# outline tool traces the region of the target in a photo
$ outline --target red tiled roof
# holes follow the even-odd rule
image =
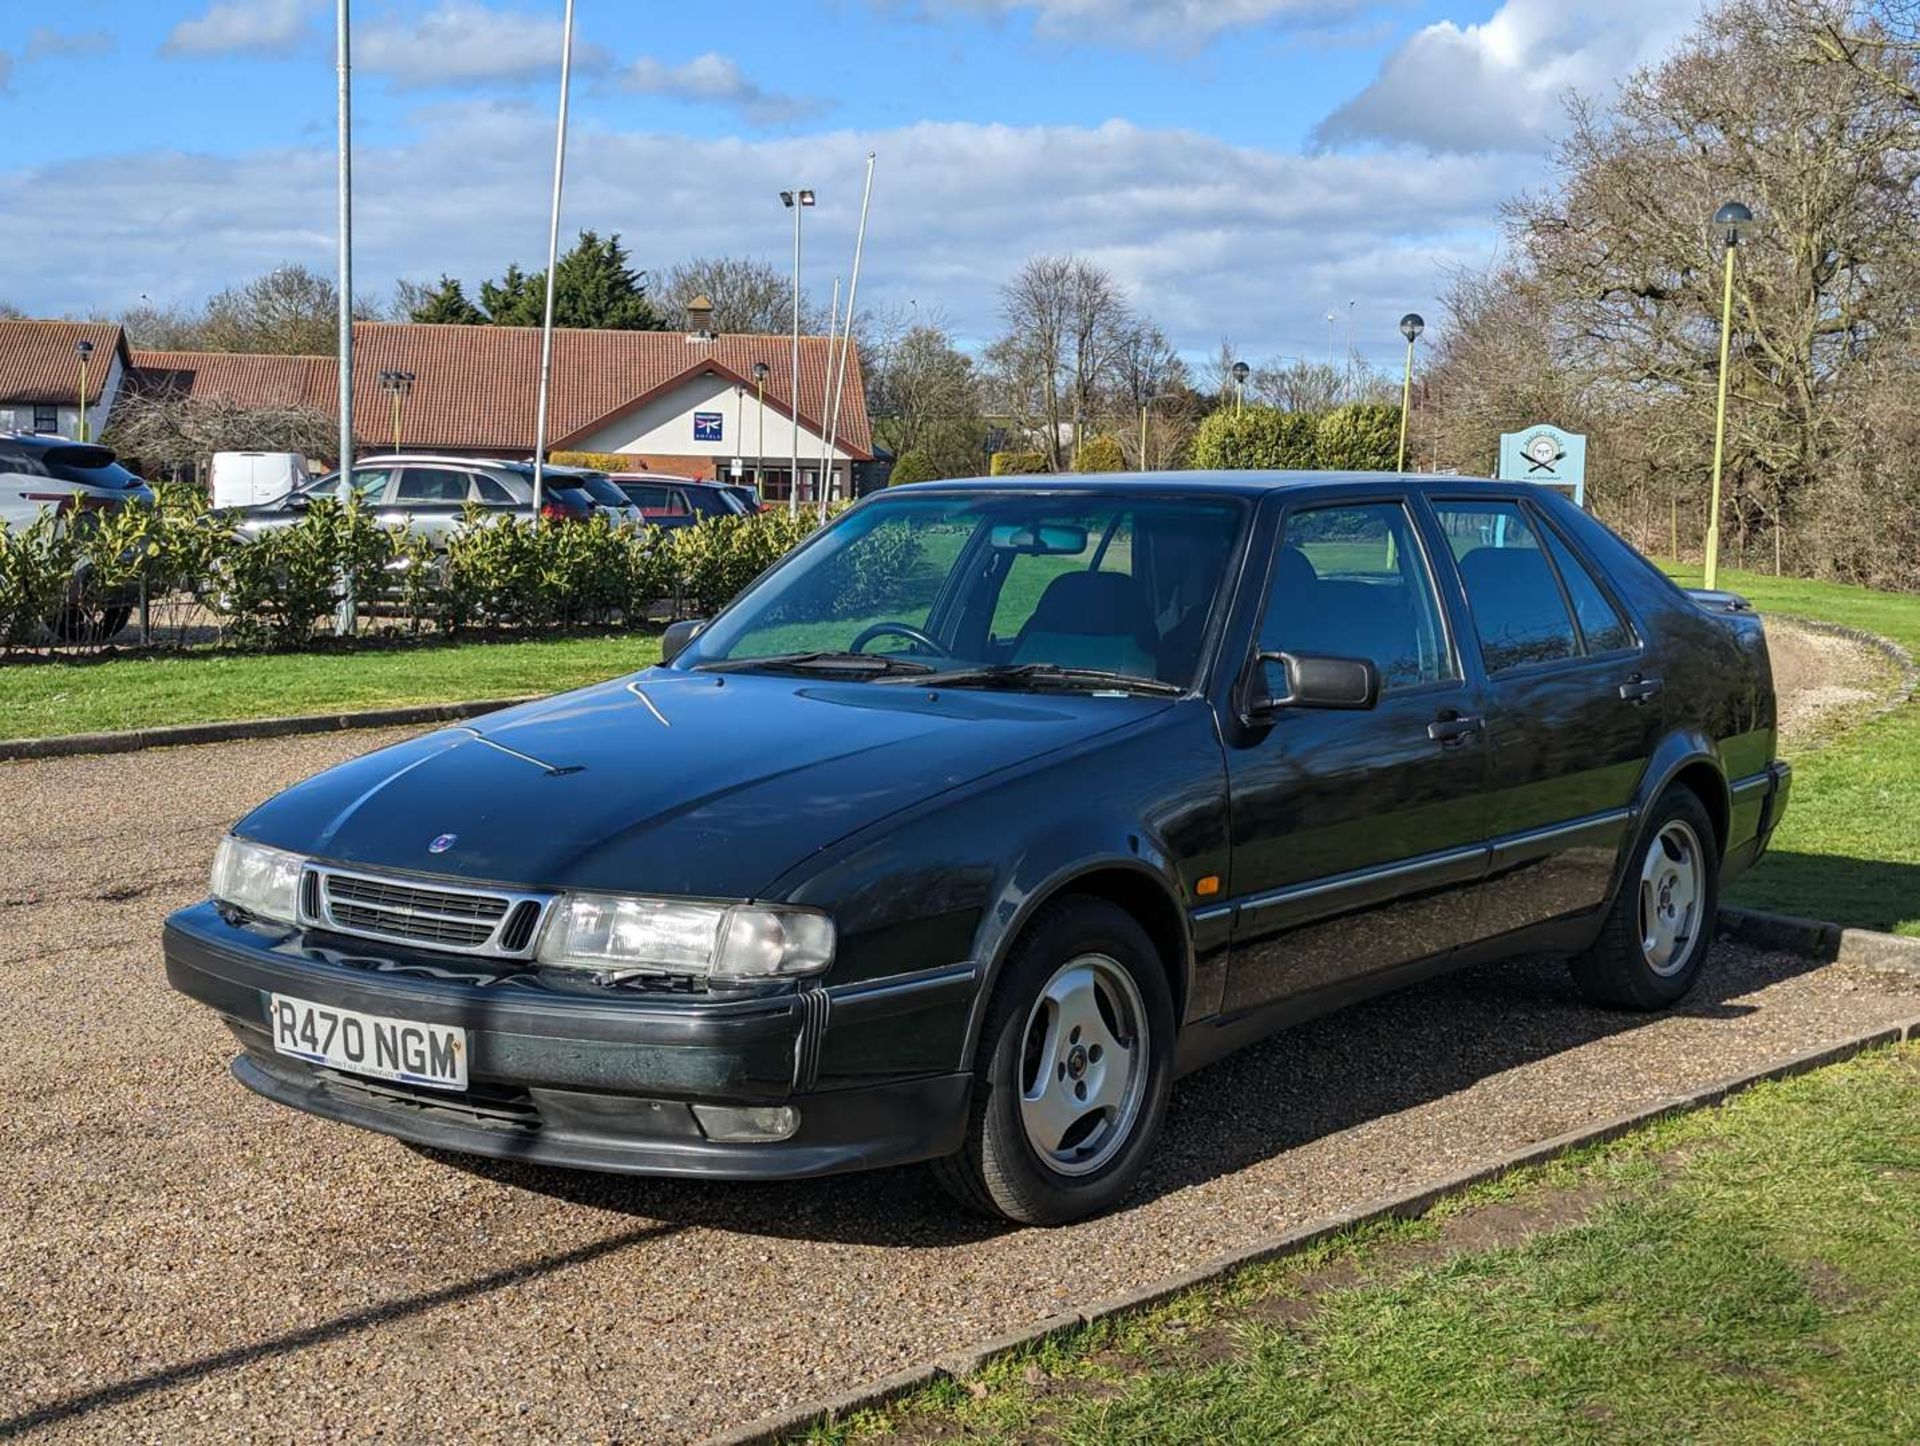
[[[534,440],[539,351],[538,329],[359,322],[355,328],[355,385],[356,431],[383,438],[389,400],[378,384],[381,370],[402,370],[417,376],[402,412],[402,446],[530,453]],[[558,450],[578,443],[614,418],[685,379],[709,372],[750,387],[754,362],[768,364],[767,401],[777,412],[789,412],[790,336],[723,335],[703,342],[677,332],[555,330],[549,445]],[[332,358],[136,351],[132,355],[141,388],[182,387],[190,396],[223,398],[247,405],[300,405],[331,413],[337,405],[337,368]],[[824,431],[823,404],[830,392],[830,338],[801,337],[799,419],[815,431]],[[853,457],[869,458],[872,443],[857,349],[850,352],[839,426],[839,442]]]
[[[222,400],[247,408],[294,407],[333,412],[337,405],[337,362],[331,357],[232,353],[166,352],[135,349],[131,353],[135,387],[145,394],[172,393],[204,400]]]
[[[110,323],[17,320],[0,322],[0,403],[75,405],[80,387],[79,360],[75,344],[83,339],[92,342],[94,350],[88,365],[88,406],[99,402],[102,384],[116,355],[126,361],[122,328]]]

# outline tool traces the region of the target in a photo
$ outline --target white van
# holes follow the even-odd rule
[[[246,507],[279,500],[310,480],[306,458],[298,452],[227,451],[213,454],[211,471],[211,501],[215,508]]]

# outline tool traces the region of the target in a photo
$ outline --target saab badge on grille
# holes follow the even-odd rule
[[[447,833],[436,837],[428,844],[428,851],[433,854],[440,854],[445,852],[457,842],[457,834]]]

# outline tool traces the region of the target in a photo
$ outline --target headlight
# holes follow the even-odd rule
[[[210,892],[213,898],[257,917],[288,923],[297,922],[297,898],[304,857],[252,843],[230,835],[221,840],[212,869]]]
[[[535,953],[540,964],[612,974],[663,973],[746,979],[803,976],[822,972],[832,960],[835,933],[831,918],[817,911],[773,906],[705,904],[620,895],[569,894],[557,902]]]

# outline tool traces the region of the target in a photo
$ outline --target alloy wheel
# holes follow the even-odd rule
[[[1057,1173],[1074,1176],[1092,1173],[1113,1158],[1129,1138],[1147,1092],[1150,1042],[1142,996],[1130,972],[1110,956],[1087,953],[1070,960],[1054,972],[1031,1008],[1024,1028],[1020,1080],[1020,1116],[1027,1139],[1044,1164]]]

